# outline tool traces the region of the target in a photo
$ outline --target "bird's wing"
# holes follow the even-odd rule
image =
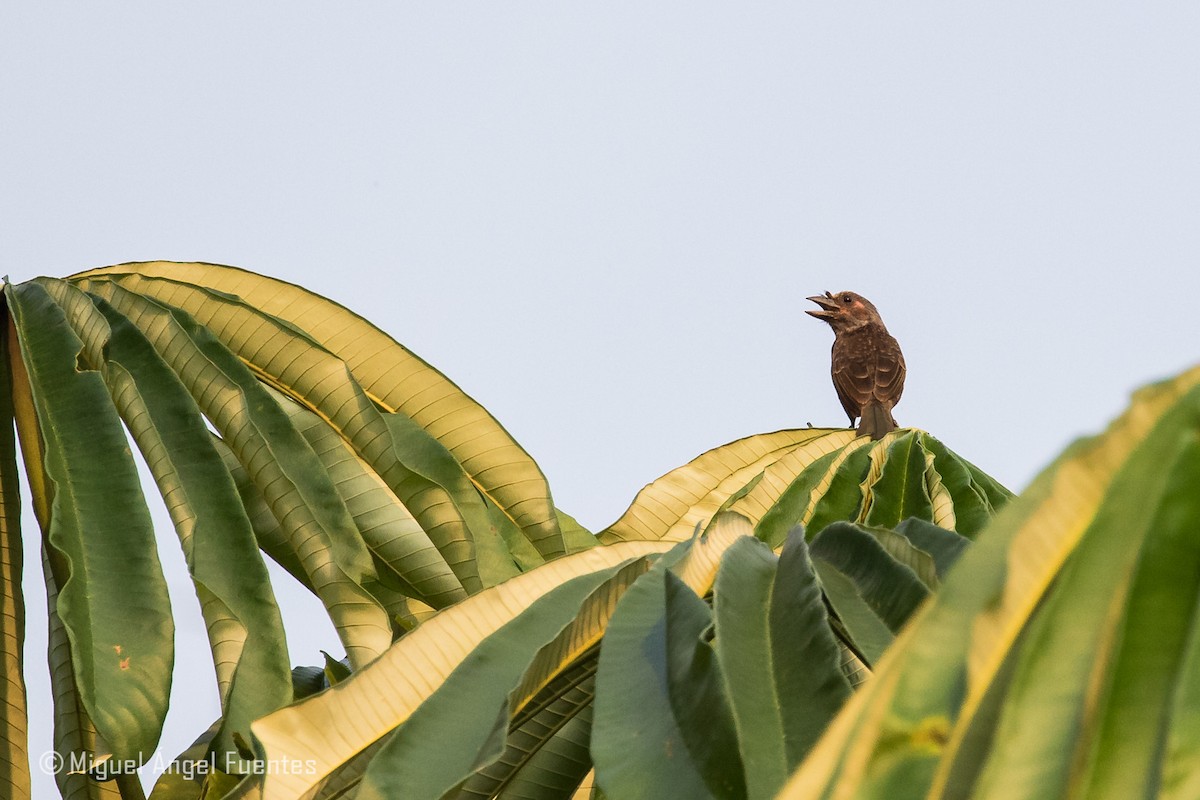
[[[869,391],[871,397],[886,404],[889,409],[895,406],[902,394],[906,373],[906,368],[900,348],[894,339],[889,338],[876,353],[873,385]]]
[[[870,392],[871,384],[865,363],[854,359],[835,358],[832,371],[833,382],[840,402],[851,421],[859,417],[863,401],[871,396]]]

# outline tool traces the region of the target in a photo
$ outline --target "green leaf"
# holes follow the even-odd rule
[[[852,579],[828,563],[817,558],[813,565],[830,606],[836,615],[836,621],[845,631],[847,636],[870,667],[874,666],[894,639],[894,635],[878,614],[863,598]]]
[[[789,767],[796,765],[816,741],[820,733],[851,692],[841,669],[842,653],[830,631],[827,613],[802,529],[795,529],[788,539],[780,556],[774,582],[768,619],[772,645],[776,650],[772,663],[775,681],[780,687],[783,732]]]
[[[529,607],[547,592],[573,578],[617,566],[630,559],[664,551],[669,545],[656,542],[640,542],[593,548],[548,563],[443,610],[400,639],[379,658],[326,691],[279,710],[255,722],[252,727],[268,759],[312,759],[312,769],[299,773],[267,774],[262,795],[269,800],[299,796],[315,787],[361,752],[409,718],[469,656],[474,647]],[[337,730],[337,740],[326,739],[324,731]],[[498,705],[487,711],[494,716],[500,710]]]
[[[202,800],[206,776],[211,769],[207,757],[212,742],[222,724],[222,720],[217,720],[186,749],[170,762],[156,781],[147,800]]]
[[[514,737],[511,733],[509,748],[500,761],[508,778],[496,796],[504,800],[555,800],[571,796],[592,767],[589,747],[593,708],[591,700],[594,695],[594,677],[579,686],[575,693],[566,694],[547,707],[538,717],[539,727],[531,732],[536,751],[522,742],[513,742]],[[472,793],[469,782],[464,788],[464,797],[490,798],[492,794]]]
[[[714,797],[739,799],[746,797],[745,777],[739,753],[733,717],[724,689],[725,683],[712,641],[713,632],[712,613],[707,604],[668,569],[662,576],[665,581],[665,630],[664,665],[670,708],[691,758]]]
[[[575,553],[598,544],[597,537],[585,528],[570,515],[556,508],[558,521],[568,553]]]
[[[610,589],[615,586],[622,592],[648,565],[639,560],[627,564],[576,577],[538,599],[526,610],[480,643],[436,691],[392,734],[370,764],[356,795],[364,800],[402,796],[416,800],[439,797],[503,754],[509,721],[521,703],[519,688],[525,671],[537,652],[579,617],[590,598],[604,596],[601,606],[616,605]]]
[[[805,515],[799,522],[806,527],[806,535],[811,539],[833,522],[858,519],[863,502],[863,490],[861,485],[871,463],[873,450],[887,448],[889,438],[898,435],[893,433],[873,445],[865,438],[858,438],[844,448],[837,459],[831,462],[827,472],[813,492],[814,498]]]
[[[834,523],[826,528],[812,542],[813,557],[829,564],[852,581],[858,593],[892,632],[897,632],[929,593],[929,589],[913,570],[890,555],[877,538],[863,528],[847,523]],[[932,560],[926,556],[929,562],[928,570],[932,573]],[[898,540],[907,541],[897,535]]]
[[[42,279],[42,285],[62,306],[73,329],[83,342],[88,361],[99,369],[120,413],[148,464],[179,537],[207,626],[222,703],[224,723],[213,744],[219,753],[233,753],[232,733],[247,730],[251,720],[291,701],[288,657],[282,623],[256,542],[232,481],[196,406],[182,384],[133,324],[100,299],[97,308],[85,294],[62,282]]]
[[[947,448],[941,441],[926,433],[921,439],[925,447],[933,456],[933,466],[944,488],[956,501],[950,510],[952,517],[943,512],[943,518],[936,521],[938,525],[954,530],[964,536],[972,538],[984,528],[1003,503],[993,506],[991,499],[975,480],[977,470]]]
[[[895,533],[902,535],[916,548],[930,556],[934,561],[938,582],[942,580],[970,543],[970,540],[954,532],[940,527],[924,520],[913,517],[903,521],[895,529]]]
[[[173,656],[173,629],[166,587],[158,561],[153,528],[121,423],[100,374],[80,367],[82,344],[67,324],[62,311],[39,285],[5,286],[29,378],[46,455],[45,468],[54,489],[46,540],[62,560],[63,572],[56,607],[68,635],[77,688],[83,704],[104,740],[118,758],[141,759],[154,751],[166,713]]]
[[[711,796],[689,756],[671,708],[665,673],[665,594],[662,571],[668,568],[699,596],[707,595],[716,578],[721,558],[733,543],[753,532],[748,519],[728,512],[720,516],[705,536],[697,536],[666,554],[623,597],[606,632],[598,670],[592,742],[596,782],[609,796],[624,798],[682,796],[701,798]]]
[[[899,435],[887,446],[880,475],[869,487],[871,501],[865,519],[866,524],[875,527],[893,528],[902,520],[912,517],[932,520],[933,506],[926,485],[926,452],[921,445],[918,432],[910,431]]]
[[[21,587],[22,567],[22,544],[20,524],[20,496],[17,478],[16,445],[14,434],[13,382],[9,364],[10,325],[7,305],[0,298],[0,379],[0,670],[3,674],[0,684],[0,740],[0,795],[18,800],[32,796],[28,753],[27,712],[23,665],[25,625],[25,605]]]
[[[218,339],[183,312],[168,308],[112,285],[105,299],[138,327],[177,376],[244,467],[290,538],[305,543],[300,551],[308,576],[325,605],[352,662],[364,664],[384,650],[392,640],[392,625],[388,613],[363,584],[376,578],[373,561],[320,459],[264,386]]]
[[[755,527],[755,535],[774,549],[781,547],[792,529],[803,521],[814,500],[814,491],[826,478],[833,463],[840,460],[842,451],[838,450],[826,454],[808,464],[797,474],[771,507],[765,512]]]
[[[337,684],[349,677],[352,673],[349,664],[342,660],[335,659],[323,649],[321,652],[325,662],[323,671],[327,685],[332,686]]]
[[[708,798],[713,797],[690,755],[671,707],[666,671],[665,607],[664,572],[684,557],[691,543],[683,543],[659,559],[652,569],[625,594],[610,623],[601,652],[596,689],[591,747],[598,784],[607,795],[625,800],[655,800],[666,797]]]
[[[465,598],[467,594],[464,586],[419,523],[382,479],[337,432],[316,414],[309,411],[281,393],[267,389],[308,442],[324,466],[335,488],[344,502],[364,543],[395,579],[403,584],[406,593],[436,608],[440,608]]]
[[[1103,502],[1032,627],[1006,699],[992,751],[975,791],[978,797],[1032,797],[1051,791],[1097,798],[1152,796],[1159,781],[1162,735],[1167,729],[1175,684],[1200,597],[1200,503],[1196,500],[1200,477],[1200,443],[1196,439],[1152,434],[1145,446],[1131,456],[1108,499]],[[1018,779],[1012,772],[1015,763],[1026,764]],[[1145,504],[1126,502],[1127,497],[1139,497]]]
[[[726,552],[715,586],[716,645],[735,722],[750,798],[772,798],[847,696],[850,688],[841,672],[839,648],[829,628],[829,622],[800,528],[789,539],[781,561],[766,545],[752,539],[739,540]]]

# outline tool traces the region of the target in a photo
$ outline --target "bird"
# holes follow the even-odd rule
[[[834,386],[852,427],[858,418],[857,435],[877,440],[898,427],[892,413],[902,394],[906,375],[906,367],[899,343],[889,333],[877,309],[869,300],[851,291],[845,291],[834,294],[827,292],[806,299],[819,305],[821,310],[806,310],[807,314],[824,321],[832,328],[835,336],[831,356],[831,369]]]

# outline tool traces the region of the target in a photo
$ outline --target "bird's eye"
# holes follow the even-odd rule
[[[844,303],[849,304],[852,302],[852,297],[849,295],[844,295],[842,299]]]

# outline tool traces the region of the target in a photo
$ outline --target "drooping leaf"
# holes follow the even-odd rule
[[[505,754],[497,763],[506,777],[496,796],[505,800],[554,800],[572,795],[572,789],[578,790],[592,766],[589,749],[593,707],[590,701],[594,695],[594,678],[561,696],[538,714],[535,726],[530,725],[529,736],[510,734],[510,742]],[[463,797],[491,797],[490,793],[470,792],[472,784],[468,782],[463,791]]]
[[[874,667],[894,638],[893,633],[879,615],[862,596],[853,580],[827,562],[817,559],[814,563],[814,568],[820,580],[823,591],[831,609],[836,616],[836,622],[845,632],[869,667]]]
[[[860,515],[867,525],[892,529],[901,521],[912,517],[933,520],[933,503],[926,481],[927,473],[926,452],[918,431],[900,433],[885,449],[875,447],[871,453],[883,463],[878,476],[869,486],[869,503],[865,515]]]
[[[591,747],[598,785],[609,795],[634,800],[669,797],[672,792],[699,800],[713,797],[689,753],[670,704],[666,673],[665,600],[664,574],[674,560],[664,556],[644,578],[627,592],[611,622],[602,648],[596,690]],[[682,558],[682,551],[671,554]]]
[[[21,587],[22,569],[22,546],[20,524],[20,495],[17,481],[16,444],[14,433],[13,382],[8,358],[10,329],[8,307],[0,297],[0,431],[0,673],[0,708],[5,709],[0,715],[0,795],[17,800],[30,797],[31,781],[29,768],[26,694],[23,673],[23,656],[25,625],[25,606]]]
[[[101,300],[98,309],[86,295],[62,282],[42,280],[41,285],[61,305],[71,327],[80,338],[89,361],[103,377],[119,412],[148,464],[177,531],[196,590],[208,632],[223,709],[223,724],[213,742],[221,754],[234,751],[231,737],[234,731],[247,732],[250,721],[292,700],[288,658],[282,623],[250,524],[239,501],[236,486],[227,471],[198,410],[182,383],[132,324]]]
[[[168,764],[154,784],[148,800],[201,800],[205,787],[205,780],[212,768],[208,756],[211,744],[222,724],[221,720],[217,720],[186,749]]]
[[[365,392],[384,410],[404,414],[445,446],[487,496],[491,497],[546,558],[565,552],[549,489],[539,468],[494,418],[445,376],[365,320],[336,303],[297,286],[235,268],[216,265],[154,262],[122,265],[85,272],[71,278],[88,289],[110,281],[158,298],[197,315],[206,324],[215,295],[271,316],[304,333],[345,363]]]
[[[1028,634],[1007,693],[992,748],[974,791],[978,797],[1031,796],[1051,791],[1097,798],[1152,797],[1160,780],[1163,735],[1170,729],[1171,709],[1184,651],[1197,623],[1195,615],[1200,594],[1200,506],[1200,437],[1151,436],[1148,447],[1132,454],[1114,488],[1133,497],[1156,499],[1151,514],[1140,504],[1121,501],[1121,494],[1102,502],[1085,535],[1062,570]],[[1012,772],[1015,763],[1027,764],[1018,779]]]
[[[29,283],[5,287],[32,393],[40,434],[45,443],[44,469],[54,487],[45,539],[61,560],[56,610],[67,632],[77,689],[83,706],[108,747],[121,759],[138,759],[154,752],[166,712],[173,656],[173,628],[165,582],[158,561],[153,528],[121,423],[100,375],[80,366],[82,343],[69,328],[62,311],[40,285]]]
[[[311,581],[324,603],[352,661],[363,664],[381,652],[391,643],[392,625],[385,610],[363,584],[375,578],[374,565],[350,515],[319,458],[288,417],[248,368],[208,331],[185,314],[114,286],[106,299],[111,307],[132,321],[171,368],[242,465],[289,536],[305,544],[301,554]]]
[[[416,519],[410,513],[378,474],[356,454],[340,435],[319,417],[280,393],[272,391],[272,395],[308,442],[324,465],[335,487],[345,503],[366,546],[406,587],[411,595],[435,607],[443,607],[464,598],[467,590]]]

